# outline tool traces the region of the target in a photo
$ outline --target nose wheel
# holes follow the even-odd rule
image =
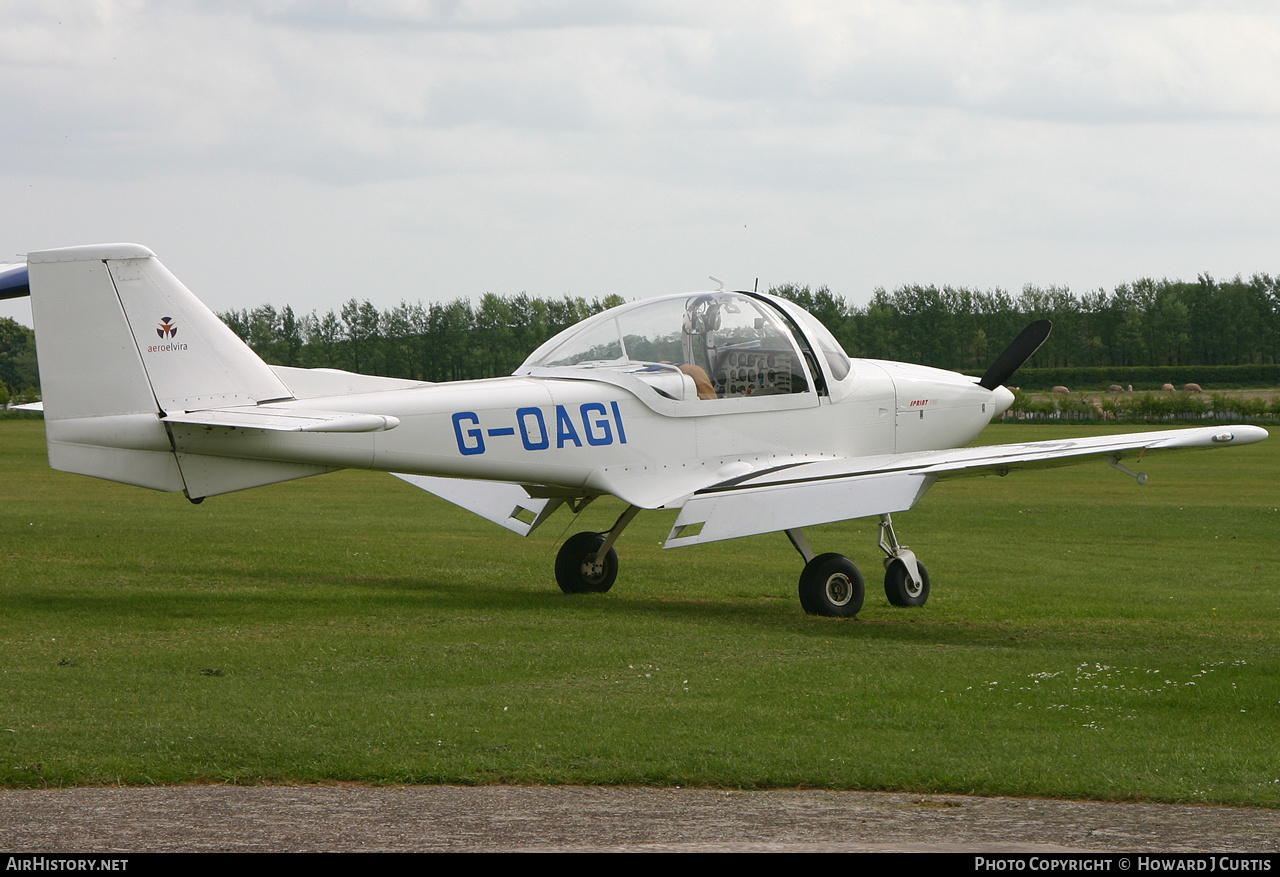
[[[912,607],[923,606],[929,597],[930,582],[927,570],[910,549],[899,544],[894,532],[890,515],[880,515],[880,531],[879,546],[886,554],[884,561],[886,571],[884,581],[886,596],[891,605],[899,607]]]
[[[906,563],[903,559],[895,557],[886,558],[885,590],[888,601],[894,606],[903,607],[923,606],[928,598],[930,590],[930,582],[927,570],[923,564],[917,561],[916,565],[919,581],[913,580]]]

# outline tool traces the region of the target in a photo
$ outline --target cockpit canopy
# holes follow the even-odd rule
[[[626,371],[637,376],[664,395],[676,399],[691,398],[690,385],[699,399],[722,399],[826,392],[829,381],[841,381],[851,372],[848,358],[828,331],[803,309],[783,300],[747,293],[712,292],[678,295],[640,301],[603,312],[559,334],[533,352],[517,373],[528,373],[530,369],[595,368]],[[822,366],[813,351],[820,351]]]

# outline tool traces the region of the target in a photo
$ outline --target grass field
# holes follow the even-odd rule
[[[800,560],[781,534],[668,552],[659,547],[674,515],[642,514],[618,543],[622,572],[611,594],[564,596],[550,572],[562,536],[611,524],[619,507],[599,502],[571,525],[564,511],[526,541],[382,474],[347,472],[187,504],[182,498],[50,471],[39,421],[2,421],[0,442],[0,786],[203,782],[572,783],[849,788],[1280,805],[1280,490],[1280,438],[1245,448],[1152,458],[1145,488],[1102,464],[942,484],[895,524],[932,573],[933,595],[924,609],[892,609],[883,596],[874,521],[858,521],[809,531],[814,550],[850,553],[868,575],[867,607],[852,621],[804,616],[795,594]],[[1002,425],[988,429],[984,444],[1103,430]]]

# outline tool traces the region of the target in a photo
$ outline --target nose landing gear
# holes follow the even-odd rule
[[[899,544],[894,532],[890,515],[885,514],[880,517],[880,531],[879,546],[885,553],[884,565],[886,570],[884,584],[887,598],[891,605],[902,607],[923,606],[928,599],[930,588],[930,582],[927,570],[910,549]]]

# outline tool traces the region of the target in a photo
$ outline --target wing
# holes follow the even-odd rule
[[[938,479],[966,476],[1003,475],[1012,470],[1064,466],[1101,458],[1119,466],[1121,459],[1141,458],[1148,453],[1247,444],[1265,439],[1268,431],[1256,426],[1224,426],[1125,434],[800,463],[751,474],[697,490],[686,502],[664,546],[669,548],[909,510]]]

